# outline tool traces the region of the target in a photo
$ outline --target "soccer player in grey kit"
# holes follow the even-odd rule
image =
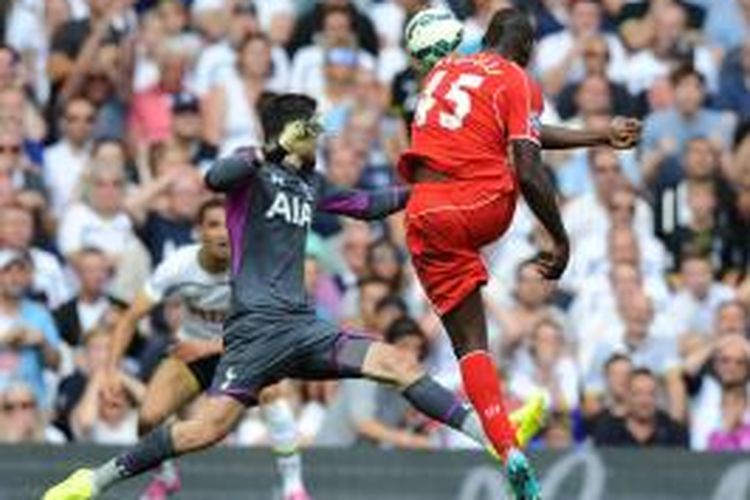
[[[207,396],[187,419],[164,425],[144,437],[138,444],[95,469],[80,469],[45,494],[45,500],[92,499],[111,485],[156,467],[166,459],[208,447],[221,441],[232,429],[247,407],[256,404],[259,390],[284,378],[313,379],[364,377],[395,385],[416,408],[486,446],[487,442],[476,414],[452,393],[427,376],[416,360],[392,346],[365,336],[341,331],[337,326],[317,318],[305,292],[303,282],[304,248],[314,209],[362,219],[378,219],[403,209],[408,199],[408,188],[396,187],[374,192],[338,189],[314,170],[316,136],[321,132],[314,120],[315,100],[291,93],[272,98],[260,111],[262,127],[269,144],[264,151],[246,150],[218,161],[206,174],[207,187],[227,195],[227,218],[232,254],[232,299],[229,316],[224,325],[224,351]]]

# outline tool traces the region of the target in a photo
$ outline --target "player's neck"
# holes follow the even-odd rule
[[[198,254],[199,265],[206,271],[212,274],[217,274],[225,272],[229,267],[229,259],[219,258],[213,256],[207,251],[206,247],[201,247]]]

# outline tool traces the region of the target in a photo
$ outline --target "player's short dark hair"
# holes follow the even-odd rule
[[[706,83],[705,78],[692,64],[684,64],[674,70],[670,75],[670,80],[673,86],[676,86],[686,79],[693,78],[697,80],[701,86],[705,88]]]
[[[219,196],[215,196],[208,199],[201,204],[198,210],[196,218],[196,222],[198,225],[202,225],[208,213],[212,210],[218,208],[225,209],[225,200]]]
[[[410,317],[404,317],[396,320],[388,327],[384,334],[384,341],[389,344],[394,344],[405,338],[412,337],[419,337],[422,343],[422,348],[419,357],[421,361],[428,353],[429,347],[427,336],[418,323]]]
[[[491,19],[482,41],[482,45],[486,48],[498,49],[502,47],[511,49],[517,53],[522,51],[525,52],[525,61],[515,61],[525,65],[530,54],[534,43],[534,29],[528,16],[521,11],[515,8],[505,8],[496,12]]]
[[[266,141],[273,141],[279,136],[287,124],[296,120],[306,120],[312,118],[316,110],[317,106],[316,100],[306,95],[290,93],[283,94],[270,94],[261,97],[258,104],[258,108],[261,124],[265,137]]]

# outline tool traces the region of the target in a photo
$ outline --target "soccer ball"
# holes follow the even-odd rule
[[[429,8],[416,13],[406,26],[405,35],[406,47],[409,54],[415,62],[419,71],[425,73],[429,71],[440,59],[448,55],[456,49],[462,41],[463,31],[463,24],[448,10],[436,8]]]

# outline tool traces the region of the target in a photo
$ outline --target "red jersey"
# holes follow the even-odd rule
[[[502,187],[515,188],[516,180],[508,156],[508,144],[515,139],[528,139],[538,142],[540,137],[539,117],[543,109],[543,98],[538,85],[532,81],[521,67],[497,54],[481,53],[469,56],[445,58],[438,63],[425,79],[414,116],[411,145],[399,163],[399,170],[405,181],[412,181],[410,160],[417,158],[424,160],[431,169],[458,180],[492,180]]]

